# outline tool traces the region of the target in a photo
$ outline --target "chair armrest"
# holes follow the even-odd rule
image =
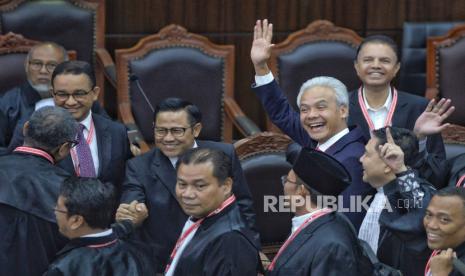
[[[231,119],[235,127],[237,127],[240,132],[245,136],[250,136],[255,134],[261,132],[258,126],[251,120],[247,117],[235,101],[235,100],[230,97],[225,97],[225,109],[227,114]]]
[[[434,99],[438,96],[439,92],[437,88],[429,87],[431,88],[427,88],[425,93],[425,97],[430,100],[433,99]]]
[[[115,89],[117,89],[116,78],[116,70],[114,62],[107,50],[103,48],[99,48],[95,50],[96,54],[96,56],[97,64],[101,67],[105,77]]]
[[[127,125],[126,123],[128,138],[131,144],[136,145],[140,148],[142,154],[150,150],[149,146],[148,146],[138,128],[134,123],[128,123]]]
[[[464,144],[465,146],[465,126],[458,125],[454,124],[451,124],[443,130],[441,134],[444,141],[444,143],[453,144]]]

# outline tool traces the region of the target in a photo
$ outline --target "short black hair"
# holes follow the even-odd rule
[[[67,213],[68,217],[72,215],[81,215],[84,219],[89,227],[95,229],[105,229],[109,227],[113,220],[116,208],[116,193],[112,183],[103,183],[96,178],[77,177],[73,176],[65,180],[60,189],[60,196],[62,196],[64,200],[64,204],[67,209]]]
[[[171,98],[167,98],[162,101],[155,107],[154,116],[154,122],[156,122],[157,115],[161,112],[175,112],[185,110],[188,115],[188,119],[191,126],[201,122],[202,116],[200,110],[197,106],[186,100],[178,98],[173,97]]]
[[[227,154],[222,151],[213,149],[205,148],[195,148],[189,150],[184,154],[180,157],[177,163],[176,168],[178,170],[181,164],[187,165],[194,164],[201,164],[209,162],[213,165],[213,176],[219,180],[220,184],[224,183],[227,178],[233,178],[232,169],[232,165],[231,160]]]
[[[91,65],[87,62],[83,61],[71,60],[73,61],[66,61],[62,63],[59,64],[54,70],[52,74],[51,84],[54,85],[54,79],[59,75],[63,75],[67,74],[76,75],[84,74],[87,75],[91,83],[92,88],[94,88],[96,84],[96,81],[93,69]]]
[[[400,62],[399,56],[399,52],[398,47],[394,40],[389,37],[385,35],[370,35],[365,38],[358,47],[357,49],[355,58],[358,59],[359,53],[363,47],[367,44],[372,43],[377,43],[386,45],[390,47],[393,51],[396,56],[396,63]]]
[[[464,208],[463,209],[463,213],[465,217],[465,188],[461,187],[457,187],[451,186],[450,187],[446,187],[437,191],[437,193],[433,196],[447,197],[456,196],[460,198],[462,202]]]
[[[49,151],[61,145],[66,142],[71,141],[76,137],[78,125],[76,121],[67,110],[60,107],[45,106],[35,111],[31,116],[29,120],[29,125],[25,133],[24,142],[28,144],[29,146]]]
[[[410,130],[402,128],[394,127],[389,127],[392,136],[396,145],[400,147],[404,153],[404,161],[405,165],[410,166],[414,165],[418,159],[419,149],[418,140],[415,134]],[[376,146],[376,150],[378,150],[378,146],[387,143],[386,128],[388,127],[384,127],[372,131],[373,136],[377,138],[379,143]]]

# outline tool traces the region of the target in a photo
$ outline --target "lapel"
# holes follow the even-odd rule
[[[102,173],[110,170],[109,165],[110,167],[112,144],[111,134],[108,130],[108,126],[102,119],[99,115],[93,113],[92,116],[95,128],[95,137],[97,140],[98,155],[99,163],[99,167],[97,176],[101,177]]]
[[[364,133],[368,134],[368,138],[370,133],[368,123],[367,123],[363,114],[360,106],[358,102],[358,90],[353,90],[350,95],[349,112],[349,120],[348,124],[351,125],[356,125],[360,127]]]
[[[349,144],[363,137],[363,135],[359,127],[349,127],[349,132],[337,141],[324,152],[332,156],[333,156],[337,154],[341,151]]]
[[[292,256],[296,254],[299,250],[313,235],[316,230],[321,226],[327,223],[333,217],[334,213],[329,214],[324,216],[317,219],[302,230],[282,253],[277,261],[275,266],[274,271],[278,271],[280,267],[286,264],[290,260]],[[306,252],[308,256],[312,252]]]
[[[392,126],[397,126],[404,127],[408,125],[406,121],[410,118],[407,117],[408,113],[408,102],[406,98],[403,93],[404,92],[396,91],[398,92],[398,96],[397,103],[393,116],[392,121]]]
[[[174,198],[176,198],[175,187],[177,177],[176,172],[170,161],[168,157],[166,157],[157,147],[154,151],[155,155],[153,159],[152,163],[150,167],[151,173],[153,177],[164,185]]]

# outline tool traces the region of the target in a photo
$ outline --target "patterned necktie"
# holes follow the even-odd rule
[[[83,135],[84,125],[80,124],[79,126],[78,137],[79,143],[76,147],[76,150],[79,162],[79,172],[80,172],[79,176],[86,177],[96,177],[94,165],[90,148],[86,140]]]

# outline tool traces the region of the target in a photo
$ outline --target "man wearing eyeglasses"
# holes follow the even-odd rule
[[[11,152],[17,145],[12,145],[7,149],[15,133],[15,127],[21,132],[23,123],[28,120],[33,111],[41,107],[54,104],[50,94],[51,84],[51,76],[56,66],[64,61],[68,60],[68,56],[66,50],[61,46],[52,42],[44,42],[33,47],[29,52],[24,63],[27,80],[28,81],[6,92],[0,100],[0,113],[3,113],[6,122],[4,128],[0,134],[0,154]],[[93,112],[108,116],[101,106],[96,102],[92,108]]]
[[[54,104],[68,110],[74,118],[79,124],[78,136],[79,144],[71,150],[70,155],[58,165],[74,175],[85,177],[96,177],[103,182],[110,182],[116,186],[119,193],[124,176],[126,160],[131,156],[129,149],[129,142],[126,129],[121,123],[115,122],[93,112],[91,108],[98,98],[100,90],[96,83],[92,68],[89,63],[82,61],[68,61],[58,65],[55,69],[52,75],[52,92]]]
[[[198,107],[187,101],[177,98],[168,98],[163,101],[155,108],[154,123],[154,136],[156,147],[150,151],[128,161],[126,171],[126,178],[123,184],[121,203],[116,215],[117,221],[128,219],[133,221],[139,227],[134,235],[137,240],[141,240],[150,247],[152,259],[157,272],[162,273],[165,268],[171,252],[177,240],[188,217],[183,211],[176,199],[175,189],[176,181],[176,174],[175,165],[180,156],[192,148],[210,148],[223,151],[231,158],[234,184],[232,189],[237,199],[238,204],[249,228],[255,231],[255,215],[252,205],[252,199],[239,162],[232,145],[218,142],[196,140],[202,128],[201,121],[201,113]],[[258,234],[255,235],[255,242],[259,243]]]
[[[16,149],[9,155],[0,157],[0,275],[41,275],[53,259],[56,252],[62,248],[66,241],[60,237],[56,223],[53,207],[58,197],[60,185],[70,175],[55,164],[67,156],[74,143],[76,135],[77,124],[73,117],[64,109],[56,107],[43,107],[33,113],[24,128],[24,144]]]

